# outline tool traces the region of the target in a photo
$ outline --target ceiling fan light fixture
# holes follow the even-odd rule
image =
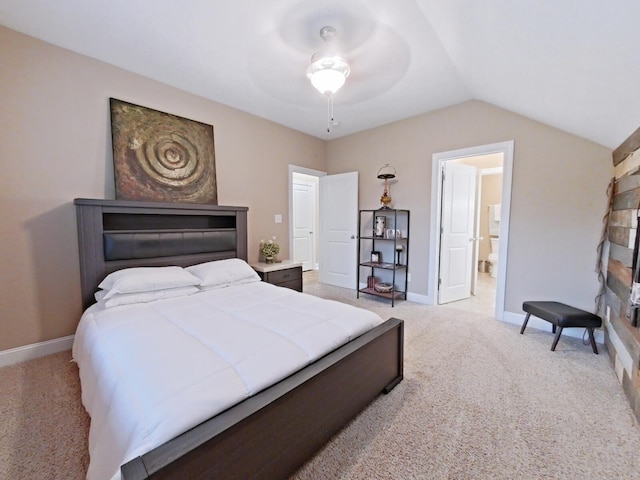
[[[318,52],[312,56],[311,63],[307,70],[307,76],[310,80],[313,86],[322,94],[335,94],[344,84],[350,72],[350,68],[346,60],[342,55],[335,53],[328,53]]]

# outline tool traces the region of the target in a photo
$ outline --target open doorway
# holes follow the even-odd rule
[[[302,263],[303,272],[318,270],[318,234],[319,212],[318,207],[319,181],[318,177],[294,172],[292,178],[292,221],[291,259],[297,263]]]
[[[290,257],[293,261],[302,263],[303,270],[308,278],[317,278],[320,261],[319,234],[319,179],[327,173],[293,165],[289,165],[289,215]]]
[[[289,164],[289,219],[290,257],[301,263],[311,270],[315,268],[318,273],[317,280],[322,283],[356,290],[358,198],[358,172],[348,172],[330,175],[322,172]],[[315,206],[310,207],[305,199],[312,201],[315,196]],[[306,217],[304,221],[297,222],[296,216]],[[310,257],[310,262],[304,262],[305,257]],[[303,246],[301,255],[298,246]],[[315,188],[315,195],[309,192]],[[305,234],[310,238],[304,239]],[[309,213],[310,208],[314,213]],[[309,220],[313,216],[314,221]]]
[[[491,316],[495,316],[495,304],[496,298],[502,195],[502,179],[504,156],[503,151],[490,154],[473,156],[446,161],[444,168],[449,179],[444,181],[441,194],[442,210],[441,217],[440,264],[438,304],[445,304],[468,311]],[[462,189],[451,180],[461,175],[457,170],[463,166],[466,181],[471,184],[468,189],[468,199],[464,202]],[[456,248],[451,248],[448,233],[453,229],[458,229],[457,235],[462,235],[461,245]],[[460,212],[468,223],[468,229],[460,229],[455,220],[456,210],[460,210],[461,204],[465,208]],[[445,251],[453,251],[460,260],[459,265],[448,260],[451,255],[444,255]]]
[[[513,155],[513,141],[433,154],[431,237],[429,271],[431,280],[428,292],[433,304],[447,304],[502,319],[504,312],[504,299],[509,221],[509,212]]]

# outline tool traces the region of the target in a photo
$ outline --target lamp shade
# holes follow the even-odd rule
[[[380,168],[377,174],[377,178],[386,180],[395,178],[396,171],[394,167],[390,166],[389,164],[385,164],[384,166]]]

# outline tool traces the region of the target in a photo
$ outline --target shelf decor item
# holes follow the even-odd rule
[[[390,166],[389,164],[385,164],[382,168],[380,168],[377,174],[377,179],[384,179],[384,190],[382,195],[380,201],[382,205],[381,209],[386,209],[390,208],[389,204],[390,204],[392,200],[389,194],[388,180],[395,178],[396,171],[394,167]]]
[[[280,251],[280,246],[276,242],[276,238],[274,235],[271,240],[265,241],[263,238],[260,242],[259,250],[261,255],[264,257],[266,263],[273,263],[276,257]]]
[[[375,221],[374,236],[379,237],[383,237],[385,233],[386,229],[386,217],[384,216],[375,216]]]
[[[377,292],[382,293],[388,293],[392,291],[393,289],[393,285],[389,283],[379,282],[374,284],[374,288]]]
[[[400,266],[401,265],[401,261],[400,257],[402,252],[404,248],[402,245],[399,244],[395,246],[396,254],[397,256],[396,265]]]

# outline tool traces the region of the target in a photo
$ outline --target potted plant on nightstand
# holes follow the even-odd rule
[[[263,239],[261,240],[259,250],[261,254],[264,258],[266,263],[273,263],[276,257],[280,250],[279,246],[276,242],[276,238],[275,236],[270,240],[266,241]]]

